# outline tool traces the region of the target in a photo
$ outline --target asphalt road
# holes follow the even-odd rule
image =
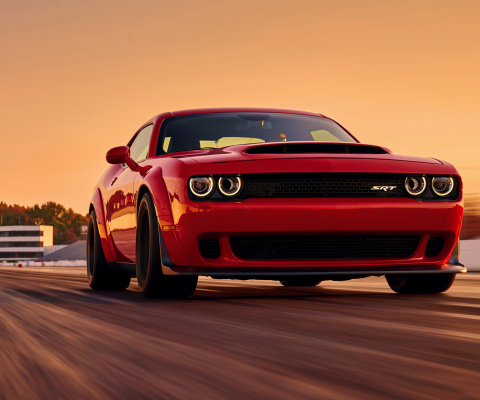
[[[272,281],[236,281],[201,279],[195,295],[189,300],[145,300],[137,293],[134,281],[127,292],[92,292],[87,285],[83,268],[58,269],[1,268],[0,276],[0,399],[109,399],[384,399],[480,399],[480,274],[460,275],[451,289],[443,295],[398,295],[391,292],[383,277],[346,282],[325,282],[316,288],[285,288]]]

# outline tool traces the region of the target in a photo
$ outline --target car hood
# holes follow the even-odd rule
[[[398,155],[392,154],[388,149],[378,146],[355,143],[305,142],[293,142],[287,143],[283,142],[281,143],[268,143],[231,146],[219,149],[211,149],[174,153],[170,156],[177,158],[188,158],[200,164],[254,161],[263,160],[302,159],[354,159],[377,160],[432,164],[443,164],[439,160],[419,157]]]

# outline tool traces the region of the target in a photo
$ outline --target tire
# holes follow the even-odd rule
[[[140,201],[137,222],[136,251],[136,267],[138,286],[139,291],[146,297],[151,298],[186,298],[192,295],[196,288],[198,276],[168,276],[163,274],[162,269],[159,235],[159,226],[153,202],[150,194],[146,193]]]
[[[401,294],[431,294],[444,292],[450,288],[454,281],[456,274],[444,273],[439,274],[423,274],[401,275],[386,275],[387,282],[392,290]]]
[[[288,278],[284,280],[280,280],[280,282],[283,286],[288,287],[313,287],[318,285],[321,281],[318,277],[312,276],[296,276],[298,277],[294,277]]]
[[[102,247],[99,234],[96,216],[94,211],[92,211],[89,218],[87,238],[87,272],[88,282],[91,288],[99,290],[101,289],[122,290],[126,289],[130,285],[131,274],[114,271],[108,264],[105,258]]]

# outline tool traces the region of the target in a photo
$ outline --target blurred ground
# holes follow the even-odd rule
[[[479,399],[480,374],[480,274],[459,275],[451,290],[441,295],[398,295],[391,292],[383,277],[346,282],[326,282],[315,288],[284,288],[272,281],[227,281],[202,278],[194,296],[188,300],[145,300],[137,293],[134,281],[127,292],[94,292],[89,289],[83,268],[24,268],[0,268],[0,399],[62,398],[75,399],[137,398],[198,399],[414,399]]]

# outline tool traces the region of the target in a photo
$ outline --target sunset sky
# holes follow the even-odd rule
[[[385,146],[397,153],[432,157],[447,160],[456,166],[463,178],[466,192],[480,192],[480,1],[383,1],[273,1],[267,0],[177,1],[0,0],[0,87],[1,181],[0,201],[29,205],[53,200],[86,215],[94,185],[106,166],[105,153],[109,148],[126,144],[138,127],[150,117],[161,112],[190,108],[243,106],[288,108],[324,113],[340,122],[363,142]]]

